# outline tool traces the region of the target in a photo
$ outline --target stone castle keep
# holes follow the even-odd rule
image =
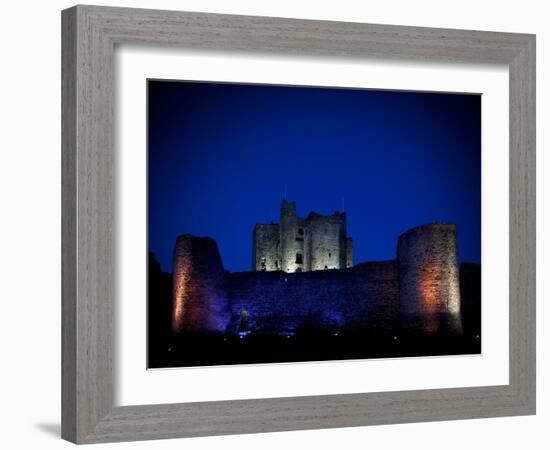
[[[247,332],[293,333],[304,327],[327,329],[362,329],[374,332],[389,333],[413,331],[431,335],[442,331],[458,333],[462,332],[460,284],[456,245],[456,227],[452,224],[432,223],[413,228],[400,235],[397,242],[396,256],[393,260],[352,264],[352,240],[346,236],[346,213],[323,216],[312,213],[305,219],[297,218],[295,202],[282,201],[280,224],[256,225],[253,234],[253,271],[230,273],[224,270],[216,242],[212,238],[187,235],[177,237],[173,262],[172,332],[227,333]]]
[[[296,213],[296,203],[283,200],[281,207],[279,224],[257,224],[254,229],[253,236],[253,270],[263,271],[303,272],[327,269],[340,269],[352,267],[352,239],[346,236],[346,214],[337,212],[330,216],[323,216],[312,212],[304,219],[298,217]]]

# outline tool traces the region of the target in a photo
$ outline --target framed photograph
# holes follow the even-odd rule
[[[481,95],[272,85],[156,80],[148,80],[148,358],[148,368],[401,357],[481,353]],[[300,216],[297,202],[288,199],[289,191],[317,210]]]
[[[63,331],[62,436],[75,444],[535,414],[535,39],[534,35],[87,6],[76,6],[63,12]]]

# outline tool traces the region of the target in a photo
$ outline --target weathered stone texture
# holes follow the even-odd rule
[[[341,269],[352,266],[352,240],[346,236],[346,213],[335,212],[332,216],[325,216],[315,213],[310,213],[306,219],[298,217],[296,211],[296,203],[283,200],[281,204],[279,224],[256,224],[253,235],[253,270],[260,271],[274,271],[279,270],[289,273],[331,269]]]
[[[246,311],[248,326],[259,331],[292,331],[301,326],[317,327],[350,328],[357,327],[388,331],[397,323],[398,289],[398,276],[396,261],[386,261],[361,264],[349,269],[318,271],[302,273],[264,272],[244,272],[229,274],[229,302],[232,320],[228,331],[235,331],[239,328],[242,312]]]
[[[283,201],[281,205],[280,218],[280,237],[279,235],[280,248],[281,270],[288,272],[292,272],[307,271],[308,269],[306,265],[309,260],[304,253],[304,246],[306,229],[302,219],[297,217],[296,210],[296,202],[291,202]]]
[[[342,269],[346,267],[346,263],[347,259],[346,255],[347,245],[345,231],[345,214],[336,213],[327,217],[312,213],[306,218],[307,226],[307,230],[306,241],[308,250],[310,266],[310,270]]]
[[[276,224],[257,224],[254,229],[253,236],[253,269],[271,271],[281,270],[280,266],[279,249],[279,226]]]
[[[401,235],[398,240],[397,258],[399,262],[400,282],[400,306],[402,323],[405,327],[417,330],[421,329],[425,334],[432,334],[447,329],[457,332],[461,332],[460,299],[459,275],[456,248],[456,227],[451,224],[434,223],[414,228]]]
[[[229,321],[229,315],[227,293],[227,281],[216,243],[213,239],[205,237],[197,237],[188,234],[177,237],[173,260],[173,292],[172,331],[176,333],[185,332],[224,332]]]
[[[346,241],[346,267],[349,268],[353,266],[353,241],[351,237],[348,237]]]
[[[396,260],[362,263],[353,267],[338,269],[328,268],[329,265],[347,264],[351,253],[340,254],[339,250],[347,248],[348,239],[341,225],[342,215],[337,214],[329,218],[310,216],[306,220],[311,226],[311,237],[305,234],[303,240],[288,242],[294,253],[297,245],[303,245],[304,255],[313,254],[310,260],[312,270],[321,264],[328,269],[288,273],[278,270],[253,271],[229,274],[224,271],[215,240],[184,235],[177,239],[174,255],[172,328],[174,332],[236,332],[244,328],[263,332],[291,332],[303,327],[331,329],[347,329],[360,328],[376,332],[390,333],[412,331],[416,333],[462,332],[461,301],[460,283],[456,251],[456,230],[454,225],[434,223],[411,229],[399,237]],[[468,303],[465,312],[473,317],[479,305],[480,278],[479,270],[466,265],[462,272],[463,295],[467,295]],[[278,226],[260,226],[255,229],[256,240],[266,241],[277,232]],[[287,203],[289,220],[284,227],[294,227],[294,231],[304,224],[292,218],[295,205]],[[476,331],[479,325],[470,322],[470,330]],[[266,247],[273,254],[274,247]]]

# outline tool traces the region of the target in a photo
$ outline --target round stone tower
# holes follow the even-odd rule
[[[401,321],[405,330],[427,334],[434,334],[438,332],[446,332],[461,333],[460,295],[459,276],[456,247],[456,227],[452,224],[433,223],[414,228],[401,235],[398,240],[397,255],[399,267],[399,276],[400,292],[399,297]]]
[[[189,234],[185,234],[177,238],[174,250],[173,269],[172,332],[177,333],[193,332],[206,333],[224,332],[230,319],[227,295],[227,284],[222,263],[216,243],[213,239],[205,237],[196,237]]]

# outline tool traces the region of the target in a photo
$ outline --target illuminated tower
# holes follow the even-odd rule
[[[253,233],[253,244],[252,269],[258,271],[270,271],[301,272],[318,270],[343,269],[353,266],[352,255],[352,239],[347,237],[346,224],[346,215],[343,211],[326,216],[312,212],[304,220],[296,214],[296,203],[283,200],[281,204],[279,224],[256,224]]]
[[[426,334],[433,334],[443,330],[449,330],[456,333],[462,333],[460,309],[460,296],[459,275],[456,246],[456,226],[451,224],[434,223],[413,228],[401,235],[398,240],[397,257],[399,265],[400,283],[400,293],[399,297],[402,322],[406,328],[420,330]]]
[[[173,263],[173,293],[172,316],[172,329],[173,333],[198,332],[203,333],[224,332],[230,317],[228,306],[226,280],[216,242],[210,238],[203,238],[185,234],[177,238],[174,250]]]

